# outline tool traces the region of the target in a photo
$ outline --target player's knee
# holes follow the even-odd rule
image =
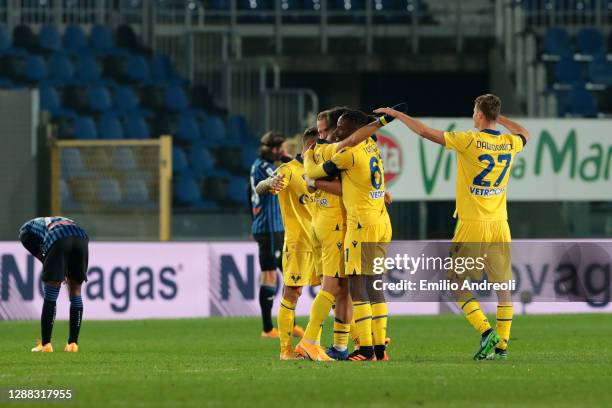
[[[277,285],[276,284],[276,271],[262,271],[260,281],[262,285],[271,286]]]
[[[301,295],[302,291],[302,287],[293,287],[285,286],[283,292],[283,298],[290,302],[295,303],[296,303]]]
[[[355,275],[350,278],[350,294],[354,302],[361,301],[367,301],[369,300],[363,279],[363,276]]]
[[[325,276],[322,283],[322,289],[329,293],[335,297],[339,296],[340,289],[338,281],[341,279],[337,278]]]
[[[46,285],[57,288],[61,287],[62,282],[60,281],[45,281],[45,285]]]

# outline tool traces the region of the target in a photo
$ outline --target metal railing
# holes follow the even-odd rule
[[[279,89],[277,90],[267,90],[262,93],[264,117],[263,128],[277,130],[287,135],[292,135],[301,133],[309,126],[313,125],[316,121],[316,115],[319,110],[318,98],[315,92],[309,89]]]

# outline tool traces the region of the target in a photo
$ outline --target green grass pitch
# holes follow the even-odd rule
[[[55,406],[107,407],[112,406],[138,407],[153,406],[178,407],[224,406],[301,407],[390,407],[394,406],[441,407],[576,407],[610,406],[612,399],[612,315],[594,315],[516,316],[513,328],[509,360],[504,362],[475,362],[470,359],[479,339],[461,316],[446,315],[426,317],[391,317],[389,323],[389,333],[393,341],[389,349],[391,362],[341,363],[279,362],[277,341],[259,339],[260,321],[254,318],[220,318],[185,320],[160,320],[109,322],[84,321],[80,342],[81,350],[77,355],[62,352],[68,328],[65,321],[57,321],[54,333],[55,353],[37,354],[29,352],[38,333],[38,322],[0,322],[0,387],[6,395],[6,388],[71,388],[75,394],[72,401],[57,402]],[[7,402],[4,398],[0,406],[7,407],[41,406],[42,403]],[[331,338],[328,322],[324,338]]]

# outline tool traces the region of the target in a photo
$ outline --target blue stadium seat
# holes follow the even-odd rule
[[[80,116],[76,121],[74,125],[74,138],[86,140],[97,139],[97,132],[95,124],[92,118],[87,116]]]
[[[220,117],[213,115],[209,115],[205,120],[202,126],[202,132],[204,139],[212,143],[222,144],[227,142],[225,125]]]
[[[584,117],[597,117],[598,110],[596,106],[594,97],[591,92],[587,91],[583,84],[577,84],[572,88],[567,97],[565,109],[565,113],[570,113],[568,114]]]
[[[102,73],[102,68],[94,56],[87,54],[83,54],[79,56],[77,64],[77,76],[79,80],[83,83],[89,83],[96,82],[101,79]]]
[[[93,49],[98,55],[108,55],[114,51],[114,43],[112,35],[110,31],[106,26],[100,25],[95,25],[92,29],[90,35],[90,45]]]
[[[60,158],[61,169],[63,177],[65,177],[69,179],[82,174],[87,171],[79,149],[73,148],[66,148],[61,151]]]
[[[121,203],[122,199],[122,195],[120,185],[118,181],[114,178],[110,177],[106,177],[99,180],[96,185],[97,194],[97,198],[101,203],[108,204],[117,204]]]
[[[593,55],[603,53],[604,51],[604,40],[601,31],[595,28],[584,28],[578,32],[576,41],[577,43],[577,52],[583,54]]]
[[[604,54],[597,54],[594,58],[589,65],[589,77],[590,81],[594,83],[607,85],[612,87],[612,63],[608,60]]]
[[[55,52],[49,60],[47,66],[48,78],[53,81],[63,84],[66,84],[72,81],[74,74],[74,68],[72,63],[66,54],[62,52]]]
[[[123,146],[114,149],[111,156],[111,162],[113,168],[119,171],[135,171],[138,167],[134,154],[131,148]]]
[[[11,47],[11,43],[10,38],[4,26],[0,26],[0,55],[8,53]]]
[[[47,83],[42,83],[39,88],[40,108],[51,113],[52,117],[64,117],[74,119],[78,118],[75,111],[62,107],[61,99],[59,94],[53,86]]]
[[[134,111],[139,108],[139,100],[136,94],[131,86],[124,85],[119,87],[115,89],[113,96],[114,104],[120,112],[126,113]]]
[[[124,134],[126,138],[131,139],[147,139],[151,137],[149,128],[145,120],[141,115],[137,114],[130,114],[127,118],[125,123]]]
[[[131,55],[128,59],[126,68],[127,72],[127,77],[131,80],[135,82],[142,83],[149,81],[150,77],[150,70],[149,65],[147,61],[143,56],[137,55]]]
[[[35,55],[30,55],[26,58],[25,65],[23,75],[26,81],[33,82],[38,82],[44,80],[47,76],[47,72],[46,68],[45,63],[42,57]]]
[[[63,46],[65,50],[71,53],[75,54],[80,52],[84,50],[87,46],[87,38],[81,26],[72,24],[65,29],[63,36]]]
[[[196,142],[200,140],[200,131],[196,119],[190,114],[184,114],[180,116],[177,125],[176,138],[183,142],[192,143]]]
[[[180,84],[184,82],[184,80],[176,71],[172,63],[168,57],[164,55],[158,55],[153,58],[151,65],[151,79],[155,82],[161,84],[170,84],[168,83]]]
[[[232,139],[236,139],[244,141],[248,141],[251,137],[246,121],[243,116],[234,115],[230,115],[228,119],[227,132],[228,136]]]
[[[196,145],[191,147],[190,154],[190,159],[191,167],[194,172],[197,176],[203,176],[212,174],[214,171],[215,159],[208,149],[200,145]]]
[[[570,39],[568,34],[566,30],[561,28],[552,28],[547,31],[544,37],[543,48],[544,53],[557,56],[564,57],[569,57],[572,53],[572,49]]]
[[[98,135],[100,139],[122,139],[124,136],[123,132],[123,128],[120,121],[116,115],[110,114],[104,114],[100,119],[98,125]]]
[[[562,59],[556,63],[554,68],[555,78],[556,81],[563,84],[572,84],[582,79],[582,74],[581,70],[580,65],[571,58],[567,57]]]
[[[231,177],[228,187],[228,198],[235,204],[246,207],[248,204],[247,198],[247,194],[248,184],[245,178],[241,177]]]
[[[187,110],[189,106],[189,101],[187,95],[182,87],[177,85],[171,85],[166,89],[165,96],[165,105],[168,110],[175,112],[181,112]]]
[[[172,158],[173,170],[173,174],[181,174],[189,170],[189,166],[186,153],[180,146],[173,146]]]
[[[109,92],[107,88],[103,86],[98,85],[88,88],[87,92],[87,96],[89,108],[97,112],[104,112],[109,110],[112,106],[112,100]]]
[[[148,204],[154,207],[155,203],[151,199],[149,190],[146,183],[144,179],[140,178],[129,178],[124,182],[122,192],[123,198],[126,203],[141,206]]]
[[[80,204],[74,200],[70,187],[66,179],[62,178],[60,181],[60,188],[61,206],[62,210],[66,211],[77,210],[81,209]]]
[[[53,52],[59,50],[62,46],[60,34],[55,26],[47,24],[41,27],[38,35],[39,39],[39,45],[42,50],[49,52]]]
[[[209,8],[213,10],[229,10],[230,8],[230,0],[211,0],[210,3]]]
[[[240,161],[241,161],[243,170],[250,171],[251,167],[253,163],[257,157],[258,153],[258,148],[253,146],[244,146],[241,152]]]
[[[188,176],[181,176],[174,186],[174,198],[179,205],[188,206],[197,209],[209,209],[210,203],[203,200],[200,187],[195,178]]]

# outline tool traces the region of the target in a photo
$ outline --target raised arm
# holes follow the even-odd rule
[[[525,140],[529,140],[530,136],[529,132],[521,125],[516,122],[511,120],[503,115],[499,115],[497,119],[497,123],[503,126],[507,129],[514,134],[519,134],[524,136]]]
[[[445,145],[444,131],[430,128],[420,121],[406,114],[391,108],[378,108],[374,112],[391,116],[399,120],[414,132],[424,138],[441,145]]]
[[[340,179],[336,179],[331,181],[325,180],[316,180],[314,183],[315,187],[318,189],[337,196],[342,196],[342,185]]]
[[[374,134],[377,130],[383,126],[383,125],[379,119],[360,128],[348,137],[341,141],[337,143],[337,152],[347,147],[352,147],[357,145],[364,141]]]

